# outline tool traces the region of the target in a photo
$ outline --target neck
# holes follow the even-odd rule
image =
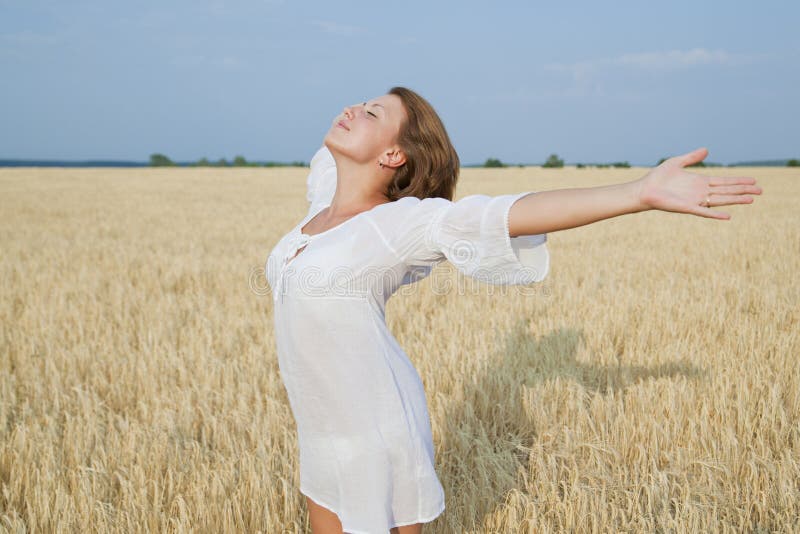
[[[337,187],[329,208],[329,213],[333,216],[346,216],[370,209],[376,205],[390,201],[385,195],[384,188],[376,189],[376,184],[382,183],[386,177],[381,175],[387,172],[374,165],[357,163],[346,158],[335,156],[337,171]]]

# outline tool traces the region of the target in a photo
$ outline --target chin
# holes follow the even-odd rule
[[[353,157],[352,150],[345,146],[334,132],[330,132],[324,137],[323,143],[333,155],[342,157],[351,158]]]
[[[365,163],[377,158],[377,156],[374,158],[363,150],[358,149],[352,146],[342,142],[342,140],[335,130],[328,132],[324,139],[323,143],[335,158],[342,158],[350,160],[356,163]]]
[[[330,134],[326,135],[323,141],[323,145],[326,146],[331,153],[336,153],[340,152],[340,146]]]
[[[324,138],[323,144],[330,147],[334,145],[337,146],[341,146],[342,142],[339,129],[334,125],[327,132]]]

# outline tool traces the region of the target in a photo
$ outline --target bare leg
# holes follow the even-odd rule
[[[306,496],[308,506],[309,516],[312,532],[314,534],[342,534],[342,525],[337,515],[326,508],[316,503]]]

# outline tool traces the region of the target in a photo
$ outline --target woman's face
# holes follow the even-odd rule
[[[323,142],[333,152],[338,153],[360,163],[376,163],[385,158],[386,153],[398,150],[397,141],[401,127],[406,118],[406,113],[401,100],[398,96],[387,94],[365,102],[346,107],[335,119]]]

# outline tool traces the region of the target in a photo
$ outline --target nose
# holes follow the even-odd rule
[[[351,106],[346,106],[343,111],[344,117],[349,120],[353,118],[354,114],[353,115],[353,110]]]

